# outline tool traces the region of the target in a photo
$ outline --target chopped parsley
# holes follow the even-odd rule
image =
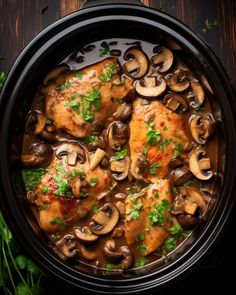
[[[57,164],[56,166],[56,170],[62,174],[65,175],[67,175],[67,173],[62,166],[62,164]]]
[[[105,41],[103,41],[100,45],[100,47],[99,52],[101,57],[106,55],[110,53],[110,49],[109,44]]]
[[[80,102],[78,101],[69,101],[71,102],[67,102],[66,105],[70,107],[75,113],[80,114],[80,109],[79,111],[80,106]]]
[[[172,235],[174,235],[179,236],[182,232],[183,231],[181,226],[177,223],[173,224],[172,226],[169,230]]]
[[[144,146],[143,151],[144,154],[147,155],[149,148],[148,146]]]
[[[41,191],[44,195],[47,191],[48,193],[49,188],[50,187],[46,186],[42,188],[41,187]]]
[[[91,178],[90,181],[90,187],[95,187],[98,183],[98,178]]]
[[[155,126],[154,122],[148,124],[148,129],[146,134],[147,136],[147,141],[148,145],[153,146],[157,144],[161,139],[161,135],[160,131],[158,131],[154,130],[154,126]]]
[[[135,266],[136,268],[145,266],[146,262],[147,264],[147,259],[145,257],[142,257],[138,258],[135,262]]]
[[[147,251],[148,250],[148,246],[144,244],[142,244],[139,249],[141,253],[143,253]]]
[[[184,186],[189,186],[193,184],[195,184],[199,182],[198,179],[194,178],[190,179],[184,182]]]
[[[69,176],[68,180],[70,180],[78,176],[80,176],[80,179],[84,179],[85,177],[85,172],[82,170],[78,169],[74,169],[69,173],[68,177]]]
[[[133,219],[136,220],[140,218],[140,211],[142,208],[142,204],[138,203],[136,205],[135,203],[133,209],[132,209],[127,213],[130,214]]]
[[[99,205],[97,204],[93,204],[91,208],[94,214],[96,214],[99,208]]]
[[[165,255],[169,252],[173,251],[177,246],[177,245],[176,241],[174,237],[168,237],[165,242],[162,249],[163,249],[163,255]]]
[[[6,74],[2,71],[0,71],[0,92],[2,88],[5,80],[6,78]]]
[[[145,239],[145,233],[141,233],[139,236],[139,240],[142,241],[146,240]]]
[[[100,79],[103,83],[105,83],[109,82],[114,75],[117,74],[117,68],[115,64],[110,64],[107,68],[105,73],[103,72],[102,74],[101,72]]]
[[[70,81],[65,81],[67,82],[60,83],[56,86],[56,90],[59,92],[67,89],[74,83]]]
[[[48,170],[49,169],[43,168],[33,168],[31,169],[22,169],[21,173],[22,175],[23,181],[25,185],[26,190],[29,191],[34,191],[36,187],[40,184],[41,178]]]
[[[99,91],[96,89],[94,88],[90,91],[89,91],[87,95],[82,98],[82,116],[85,121],[92,122],[94,119],[94,111],[98,111],[101,105],[101,102],[99,101],[101,97],[101,95]],[[93,111],[92,109],[93,106]],[[87,100],[87,104],[86,102]]]
[[[77,98],[79,96],[75,93],[71,95],[71,99],[73,100]]]
[[[80,81],[83,77],[83,75],[81,71],[77,70],[73,71],[73,72],[76,78],[78,78]]]
[[[104,269],[105,268],[109,270],[111,270],[115,268],[115,265],[111,263],[106,263],[108,264],[104,265]]]
[[[166,211],[170,211],[171,210],[171,206],[167,200],[165,199],[163,199],[161,204],[158,205],[156,204],[152,206],[152,210],[149,213],[149,220],[152,225],[163,226],[164,224],[168,219],[168,218],[165,214]]]
[[[150,168],[149,169],[150,174],[155,175],[157,174],[157,168],[163,167],[162,166],[162,164],[158,162],[156,163],[151,164]]]
[[[121,160],[126,157],[128,153],[128,149],[124,149],[122,150],[115,153],[115,154],[111,159],[111,161],[117,161]]]
[[[51,220],[50,219],[50,223],[55,224],[61,224],[63,220],[60,218],[55,218]]]
[[[52,121],[48,118],[46,118],[46,124],[48,125],[52,124]]]
[[[55,174],[54,179],[57,183],[58,187],[58,189],[53,193],[57,195],[62,195],[66,193],[69,190],[70,186],[67,180],[65,179],[64,179],[58,175],[56,175]]]

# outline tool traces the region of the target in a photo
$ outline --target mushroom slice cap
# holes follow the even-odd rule
[[[144,180],[144,177],[147,175],[149,167],[149,163],[146,157],[141,153],[137,153],[133,159],[132,158],[131,168],[131,172],[134,178],[138,180]]]
[[[75,228],[74,232],[75,232],[76,237],[81,241],[85,243],[92,243],[98,240],[99,237],[91,232],[89,228],[87,227],[82,228],[84,229],[79,228]]]
[[[67,157],[67,161],[68,165],[73,166],[75,166],[77,161],[77,158],[80,163],[84,163],[85,162],[85,158],[86,156],[85,151],[82,146],[81,147],[78,143],[66,142],[68,143],[64,143],[57,148],[56,151],[56,155],[60,160],[61,158],[61,157],[66,155]]]
[[[174,59],[174,58],[173,54],[171,50],[165,47],[161,47],[158,49],[159,53],[158,54],[153,56],[152,59],[153,64],[155,65],[159,65],[158,71],[162,73],[168,71],[171,67],[173,63]]]
[[[115,180],[120,181],[124,180],[128,175],[130,164],[130,159],[127,155],[124,159],[117,161],[112,161],[111,164],[111,169],[113,172],[117,172],[118,173],[113,173],[112,175]]]
[[[206,155],[206,152],[202,149],[196,149],[192,151],[189,158],[189,166],[190,170],[194,175],[196,177],[201,180],[206,180],[210,179],[213,175],[213,171],[209,169],[211,168],[210,159],[201,157]],[[207,162],[207,166],[206,164]]]
[[[181,109],[182,112],[186,112],[188,109],[188,105],[184,98],[180,95],[172,93],[168,94],[164,97],[163,102],[165,103],[166,107],[170,109],[175,112],[176,111],[179,109]]]
[[[173,183],[177,185],[180,185],[191,178],[192,176],[192,175],[188,167],[184,166],[177,168],[171,172],[170,177]]]
[[[186,90],[187,90],[190,85],[189,79],[188,81],[185,76],[180,78],[180,72],[176,72],[172,74],[168,74],[165,78],[168,86],[170,90],[174,91],[175,92],[182,92]]]
[[[43,131],[46,124],[46,119],[45,115],[36,111],[31,111],[28,115],[26,120],[25,127],[26,132],[30,134],[37,135],[41,133]]]
[[[117,208],[111,203],[106,203],[103,207],[98,210],[96,214],[91,219],[95,222],[90,225],[91,230],[94,234],[99,235],[104,235],[112,231],[116,225],[119,219],[119,212]]]
[[[147,73],[149,64],[148,65],[148,60],[145,54],[140,50],[136,48],[131,48],[126,51],[124,57],[126,60],[129,59],[130,56],[134,58],[125,63],[124,66],[127,72],[133,77],[137,79],[142,77]]]
[[[111,124],[110,125],[107,132],[108,132],[108,139],[109,145],[112,150],[118,150],[125,144],[128,139],[129,135],[129,128],[128,124],[125,123],[120,121],[116,121]]]
[[[206,113],[207,114],[201,115],[203,114],[196,115],[196,114],[191,117],[189,121],[191,133],[192,136],[195,141],[200,144],[204,144],[207,142],[206,141],[213,132],[215,123],[211,115]]]
[[[122,254],[124,258],[122,261],[122,268],[124,269],[128,269],[133,264],[133,260],[134,260],[132,251],[130,250],[128,246],[121,246],[119,249]]]
[[[206,202],[201,194],[196,190],[192,188],[186,188],[187,190],[188,197],[185,204],[185,211],[187,214],[194,215],[198,206],[201,210],[203,214],[206,210],[207,206]]]
[[[88,261],[91,261],[97,258],[98,256],[98,251],[95,249],[90,249],[84,245],[81,244],[80,247],[80,251],[83,258]]]
[[[143,86],[141,85],[141,81],[138,81],[136,84],[136,91],[138,94],[143,96],[148,99],[154,99],[159,96],[163,93],[165,92],[166,88],[166,81],[162,78],[160,78],[158,79],[159,85],[153,86]],[[150,85],[149,82],[145,82],[145,85]],[[147,80],[151,77],[147,77],[146,80]]]
[[[67,234],[61,239],[56,242],[56,245],[67,258],[72,258],[77,255],[78,251],[77,250],[77,244],[73,235],[69,234]]]
[[[114,239],[110,239],[109,241],[108,239],[104,246],[103,250],[104,254],[109,261],[114,262],[115,262],[123,257],[122,253],[118,252],[115,251],[116,244]]]
[[[191,90],[187,96],[188,99],[192,99],[194,100],[190,102],[190,106],[194,107],[192,108],[197,108],[202,105],[205,99],[205,94],[203,89],[199,83],[194,81],[191,81],[190,84],[192,90]]]

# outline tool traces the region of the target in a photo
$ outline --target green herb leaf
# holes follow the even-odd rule
[[[70,107],[75,113],[80,114],[80,109],[79,111],[80,103],[79,101],[69,101],[71,102],[67,102],[66,105]]]
[[[100,56],[102,56],[106,55],[110,53],[110,49],[109,44],[105,41],[103,41],[100,45],[101,48],[99,50]]]
[[[182,232],[182,227],[177,223],[173,224],[173,225],[169,230],[172,235],[174,235],[179,236]]]
[[[163,246],[163,255],[165,255],[169,252],[173,251],[177,246],[176,241],[174,237],[168,237],[165,242]]]
[[[103,72],[102,74],[101,72],[100,79],[103,83],[106,83],[110,81],[113,76],[117,73],[117,68],[115,64],[113,64],[109,65],[106,69],[105,73]]]
[[[0,92],[2,88],[5,80],[6,78],[6,74],[2,71],[0,71]]]
[[[49,204],[45,204],[40,206],[39,205],[39,210],[45,210],[51,208],[51,205]]]
[[[74,71],[73,72],[73,73],[75,76],[76,77],[80,80],[82,80],[83,76],[83,73],[81,71],[77,70],[76,70]]]
[[[69,189],[70,185],[69,186],[68,180],[64,179],[58,175],[55,175],[54,178],[55,181],[57,182],[58,188],[54,193],[57,195],[62,195],[66,193]]]
[[[25,269],[27,265],[28,259],[26,256],[21,255],[17,255],[15,259],[15,262],[20,269]]]
[[[149,220],[152,225],[161,226],[163,226],[168,219],[166,215],[165,214],[166,211],[170,211],[171,210],[171,206],[167,200],[165,199],[163,199],[161,204],[152,206],[152,210],[149,213]]]
[[[61,83],[56,86],[56,90],[59,92],[67,89],[74,83],[72,81],[68,81]]]
[[[135,266],[136,268],[145,266],[147,262],[147,259],[145,257],[142,257],[138,258],[135,262]]]
[[[49,170],[45,168],[33,168],[31,169],[22,169],[21,173],[22,175],[23,181],[25,185],[26,190],[29,191],[34,191],[36,187],[37,186],[39,185],[41,181],[41,177]]]
[[[112,158],[111,156],[111,161],[118,161],[123,159],[127,156],[128,152],[128,148],[127,150],[126,148],[122,150],[115,153],[115,154]]]
[[[115,268],[115,265],[111,263],[106,263],[108,264],[104,265],[104,269],[105,268],[109,270],[111,270]]]
[[[48,193],[49,187],[47,186],[41,188],[41,193],[45,194],[47,191]]]
[[[93,204],[91,208],[94,214],[96,214],[99,209],[99,205],[97,204]]]
[[[126,214],[130,214],[133,219],[136,220],[140,218],[140,212],[142,208],[142,204],[138,203],[134,205],[133,209],[132,209]]]
[[[90,178],[90,187],[95,187],[98,183],[98,178]]]
[[[55,224],[61,224],[63,220],[60,218],[55,218],[51,220],[50,219],[50,223]]]
[[[184,182],[184,186],[189,186],[193,184],[195,184],[199,182],[198,179],[194,178],[190,179]]]
[[[147,251],[148,250],[148,246],[144,244],[142,244],[139,249],[141,253],[143,253]]]
[[[147,141],[148,145],[153,146],[157,144],[161,139],[161,135],[160,131],[153,130],[155,129],[153,127],[156,125],[153,123],[149,123],[148,125],[148,129],[146,134],[147,136]]]
[[[156,163],[151,164],[150,168],[149,169],[150,174],[155,175],[157,174],[157,168],[163,167],[162,166],[162,164],[158,162]]]

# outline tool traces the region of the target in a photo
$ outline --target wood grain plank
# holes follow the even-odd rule
[[[61,17],[62,17],[78,10],[79,10],[82,5],[84,1],[82,0],[66,1],[68,0],[60,0],[60,13]]]

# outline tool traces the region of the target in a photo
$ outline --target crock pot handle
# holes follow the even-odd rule
[[[115,1],[111,0],[85,0],[81,7],[81,8],[85,8],[98,5],[105,4],[136,4],[143,5],[141,1],[139,0],[113,0]]]

